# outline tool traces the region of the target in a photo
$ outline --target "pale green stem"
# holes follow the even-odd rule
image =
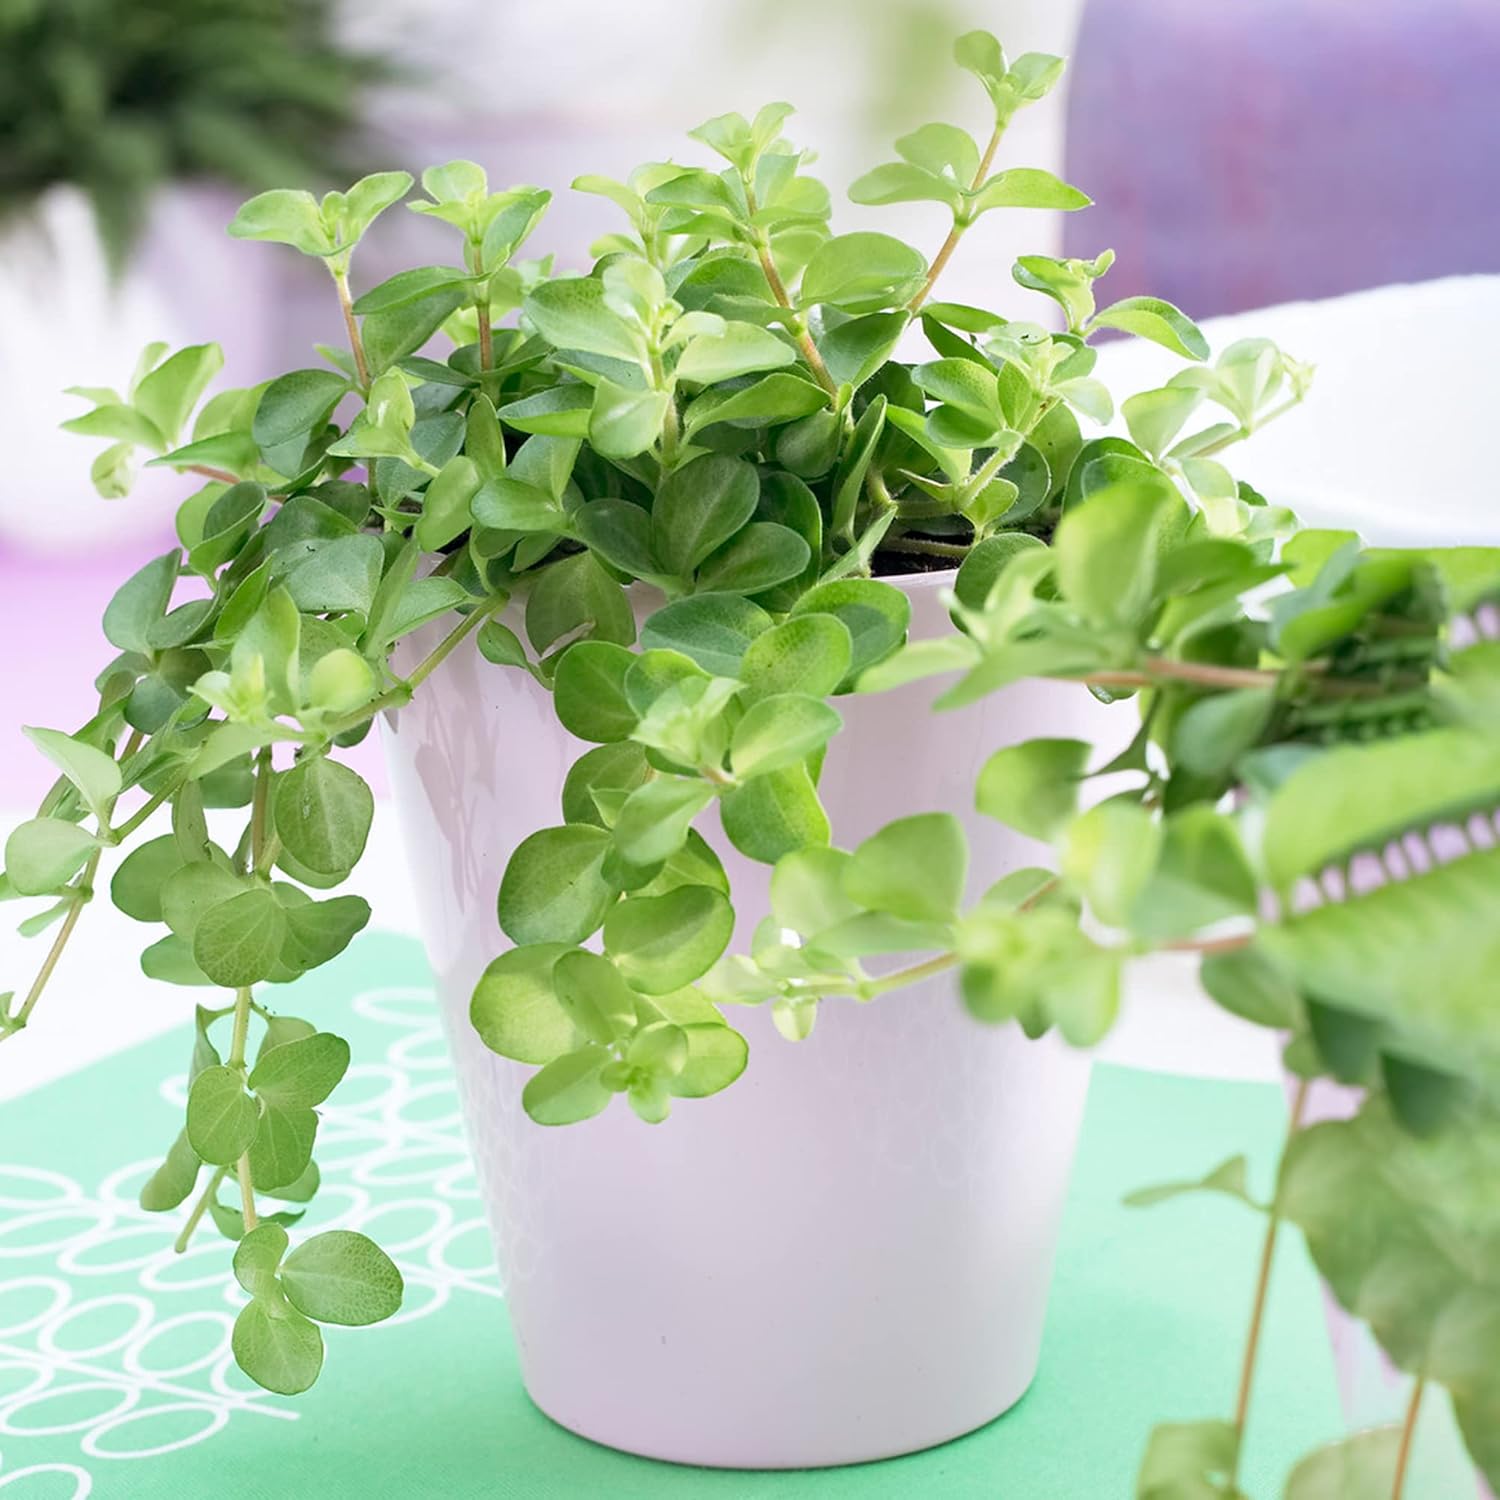
[[[360,389],[367,391],[370,385],[368,366],[357,319],[353,310],[353,302],[346,268],[330,266],[352,353]]]
[[[208,1184],[194,1205],[173,1246],[175,1253],[180,1254],[185,1253],[193,1235],[204,1214],[213,1200],[221,1183],[230,1170],[228,1166],[220,1166],[213,1173]]]
[[[20,1007],[14,1014],[0,1017],[0,1042],[25,1028],[57,966],[77,925],[84,907],[91,898],[102,850],[95,850],[86,863],[73,890],[71,904],[49,950]],[[145,740],[141,730],[133,730],[124,743],[119,758],[121,764],[128,762]],[[109,839],[108,821],[113,812],[114,798],[103,808],[99,821],[101,837]]]
[[[325,732],[332,736],[355,729],[387,708],[398,707],[410,700],[414,689],[443,662],[459,644],[506,602],[506,596],[496,596],[486,601],[479,601],[469,615],[397,686],[381,694],[358,711],[324,725]]]
[[[1237,1482],[1254,1381],[1254,1377],[1269,1294],[1271,1276],[1283,1214],[1281,1194],[1279,1185],[1268,1218],[1252,1306],[1251,1319],[1241,1371],[1234,1419],[1237,1441],[1229,1488],[1234,1491]],[[1288,1130],[1288,1141],[1298,1133],[1306,1110],[1310,1088],[1308,1080],[1303,1079],[1299,1083],[1291,1108]]]
[[[1422,1377],[1415,1381],[1404,1419],[1394,1472],[1391,1500],[1403,1500],[1421,1407],[1426,1388],[1426,1378]]]
[[[969,225],[955,220],[949,234],[933,260],[921,288],[908,304],[908,309],[915,314],[927,300]],[[977,190],[988,176],[1005,129],[1004,125],[998,123],[983,154],[970,189]]]

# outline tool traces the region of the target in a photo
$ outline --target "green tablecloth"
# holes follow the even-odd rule
[[[1150,1424],[1226,1413],[1231,1406],[1258,1245],[1258,1222],[1232,1201],[1197,1196],[1145,1212],[1124,1209],[1121,1194],[1145,1183],[1197,1174],[1234,1151],[1249,1151],[1263,1186],[1284,1120],[1279,1090],[1267,1085],[1193,1081],[1102,1066],[1097,1073],[1064,1233],[1041,1375],[1020,1407],[979,1433],[928,1454],[843,1470],[802,1473],[712,1472],[657,1464],[603,1450],[552,1425],[525,1398],[466,1154],[426,964],[414,942],[374,933],[283,999],[286,1007],[350,1038],[357,1064],[324,1112],[319,1151],[325,1185],[305,1225],[358,1227],[376,1236],[402,1265],[409,1293],[398,1324],[331,1332],[322,1382],[295,1402],[257,1392],[231,1366],[226,1345],[236,1297],[226,1290],[228,1245],[207,1225],[185,1258],[170,1253],[178,1217],[142,1214],[135,1193],[177,1130],[190,1035],[174,1032],[2,1106],[0,1110],[0,1326],[0,1494],[7,1500],[152,1500],[433,1497],[791,1500],[799,1496],[1028,1500],[1126,1500]],[[1337,1401],[1315,1283],[1299,1246],[1283,1244],[1245,1470],[1251,1495],[1272,1500],[1293,1457],[1338,1432]],[[25,1066],[20,1039],[5,1066]]]

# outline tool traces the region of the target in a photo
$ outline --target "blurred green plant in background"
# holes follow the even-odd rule
[[[171,180],[208,177],[256,191],[281,182],[345,177],[359,165],[364,94],[395,71],[383,58],[347,49],[337,38],[337,8],[327,0],[0,0],[0,223],[25,216],[44,192],[58,183],[77,184],[90,197],[109,262],[118,271],[145,225],[154,189]]]

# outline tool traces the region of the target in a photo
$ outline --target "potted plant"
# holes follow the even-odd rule
[[[1211,354],[1178,308],[1148,297],[1099,305],[1109,259],[1023,258],[1014,270],[1061,311],[1061,329],[935,298],[939,273],[978,214],[1003,207],[1081,208],[1088,201],[1050,174],[995,164],[1006,124],[1057,82],[1059,58],[1011,59],[983,32],[957,44],[994,109],[986,142],[929,124],[852,189],[869,201],[941,204],[952,220],[932,259],[883,234],[834,235],[827,193],[782,134],[787,106],[722,116],[693,133],[726,163],[578,180],[619,203],[630,227],[597,245],[586,276],[515,259],[549,196],[538,188],[494,192],[477,166],[455,161],[425,174],[412,206],[450,223],[463,246],[451,265],[413,268],[357,296],[349,274],[360,235],[412,188],[404,173],[380,174],[323,199],[277,190],[250,200],[231,232],[288,244],[326,262],[350,346],[327,367],[211,398],[189,439],[154,462],[209,482],[181,505],[178,547],[124,582],[104,616],[119,657],[99,675],[100,710],[77,734],[31,731],[61,779],[5,848],[9,893],[45,898],[36,929],[59,924],[37,982],[4,1009],[11,1034],[29,1020],[97,882],[101,861],[170,805],[171,825],[132,849],[110,880],[121,908],[162,933],[142,955],[149,974],[221,992],[198,1010],[185,1127],[142,1194],[149,1209],[190,1203],[182,1243],[212,1219],[247,1297],[233,1337],[241,1367],[270,1389],[295,1393],[318,1377],[324,1345],[317,1323],[367,1323],[399,1304],[400,1274],[363,1236],[288,1233],[316,1190],[316,1106],[339,1084],[349,1049],[274,1007],[275,987],[341,952],[369,917],[340,886],[362,855],[374,800],[338,755],[381,717],[530,1392],[545,1410],[585,1435],[649,1455],[717,1464],[794,1465],[872,1458],[944,1440],[989,1419],[1020,1396],[1036,1363],[1057,1214],[1078,1126],[1086,1064],[1079,1050],[1107,1032],[1124,964],[1163,946],[1200,954],[1209,994],[1233,1013],[1288,1033],[1298,1075],[1347,1077],[1364,1091],[1356,1122],[1297,1129],[1269,1204],[1266,1271],[1287,1221],[1304,1232],[1333,1289],[1403,1366],[1450,1391],[1477,1461],[1494,1472],[1493,1195],[1477,1163],[1500,1139],[1492,1095],[1500,1030],[1488,1001],[1500,854],[1475,821],[1451,857],[1358,885],[1339,871],[1416,829],[1488,815],[1500,803],[1494,604],[1500,556],[1485,550],[1369,551],[1345,534],[1294,531],[1220,456],[1297,403],[1310,372],[1262,340]],[[1160,1429],[1146,1451],[1140,1494],[1236,1496],[1266,1276],[1254,1312],[1234,1419]],[[1157,340],[1183,368],[1122,405],[1129,435],[1083,436],[1112,417],[1089,340],[1109,328]],[[1360,1438],[1308,1460],[1288,1494],[1305,1498],[1352,1466],[1400,1492],[1409,1433]],[[165,361],[134,403],[184,434],[213,357],[191,347]],[[1198,1183],[1251,1200],[1241,1162]],[[243,808],[243,830],[226,840],[207,812]],[[1366,1191],[1391,1162],[1401,1191]]]
[[[20,0],[0,14],[0,135],[7,141],[0,176],[0,379],[11,396],[5,416],[19,464],[0,515],[0,534],[33,547],[55,549],[85,526],[89,535],[149,528],[141,501],[106,512],[62,489],[42,508],[31,501],[72,456],[67,439],[45,440],[78,406],[61,388],[76,377],[76,349],[88,348],[92,378],[113,385],[128,379],[143,345],[179,345],[193,326],[211,317],[235,361],[256,370],[278,358],[267,332],[277,270],[270,266],[257,287],[255,266],[231,266],[240,292],[231,306],[219,295],[226,272],[221,223],[239,194],[291,180],[342,180],[355,162],[365,89],[390,75],[389,63],[334,41],[332,7],[264,0],[234,10],[189,0]],[[95,465],[100,492],[118,499],[130,485],[120,469],[148,429],[137,421],[129,432],[95,412],[85,430],[118,440]],[[170,476],[156,475],[155,499],[170,502]]]

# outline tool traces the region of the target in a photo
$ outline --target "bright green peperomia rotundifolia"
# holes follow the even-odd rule
[[[336,956],[369,919],[360,897],[334,894],[362,855],[374,799],[339,755],[462,645],[553,690],[561,724],[593,746],[569,772],[557,821],[515,849],[497,897],[509,949],[475,990],[472,1021],[492,1049],[535,1067],[523,1103],[544,1126],[627,1106],[648,1122],[733,1084],[748,1061],[734,1007],[769,1003],[785,1037],[805,1038],[828,997],[899,1004],[903,984],[948,968],[975,1017],[1092,1045],[1114,1022],[1123,965],[1161,947],[1201,954],[1204,987],[1233,1014],[1289,1034],[1288,1066],[1364,1089],[1352,1120],[1295,1128],[1271,1203],[1251,1199],[1239,1160],[1190,1185],[1241,1196],[1268,1224],[1296,1223],[1332,1289],[1404,1370],[1447,1390],[1479,1466],[1500,1479],[1499,1014],[1491,979],[1500,963],[1500,552],[1365,550],[1352,534],[1304,531],[1225,467],[1226,451],[1303,399],[1311,373],[1262,339],[1211,352],[1194,322],[1160,299],[1100,297],[1112,257],[1018,260],[1003,312],[938,300],[938,276],[973,221],[998,209],[1083,209],[1090,199],[1044,170],[994,165],[1008,122],[1055,86],[1063,64],[972,33],[956,50],[993,105],[983,141],[950,124],[923,125],[850,190],[857,203],[931,202],[951,223],[932,255],[879,232],[833,233],[830,196],[783,134],[788,106],[714,118],[692,134],[720,163],[577,179],[623,212],[586,276],[518,257],[551,196],[532,186],[495,193],[472,162],[429,169],[409,207],[453,226],[453,263],[407,270],[355,296],[350,260],[371,223],[412,191],[405,173],[377,174],[340,193],[268,192],[244,205],[230,232],[286,244],[328,266],[349,343],[263,386],[203,397],[221,362],[215,346],[148,351],[128,391],[80,389],[93,408],[69,426],[112,441],[93,469],[101,492],[123,493],[136,457],[207,480],[178,511],[180,546],[124,582],[103,619],[118,656],[98,675],[99,713],[74,734],[30,731],[62,779],[5,846],[5,894],[43,900],[27,931],[58,930],[35,985],[6,1001],[0,1033],[24,1028],[109,859],[112,900],[155,932],[141,963],[155,979],[221,992],[198,1008],[185,1126],[142,1195],[147,1209],[188,1208],[178,1247],[212,1220],[247,1294],[233,1350],[252,1379],[289,1394],[313,1383],[324,1355],[319,1323],[372,1323],[400,1305],[400,1273],[371,1241],[351,1233],[294,1234],[316,1186],[317,1110],[349,1064],[344,1041],[276,1010],[275,987]],[[1128,705],[1139,732],[1107,766],[1083,742],[1040,738],[994,753],[975,788],[980,809],[1057,849],[1057,869],[1016,872],[964,908],[964,835],[950,815],[904,816],[852,851],[834,848],[817,787],[839,697],[948,674],[941,710],[1043,675]],[[1140,1496],[1234,1496],[1263,1298],[1259,1298],[1234,1419],[1159,1429],[1143,1462]],[[1288,1481],[1287,1500],[1324,1496],[1332,1472],[1375,1475],[1349,1496],[1401,1493],[1411,1425],[1314,1454]],[[1129,437],[1102,434],[1115,405],[1093,373],[1095,336],[1113,330],[1156,341],[1182,360],[1169,382],[1120,403]],[[772,917],[747,953],[728,954],[734,893],[696,822],[714,804],[734,847],[771,867]],[[952,635],[907,645],[908,600],[876,575],[952,567]],[[413,670],[393,670],[392,647],[435,620],[447,631]],[[667,597],[636,637],[633,579]],[[239,839],[215,842],[207,813],[245,809]],[[1129,788],[1097,802],[1086,789],[1104,771]]]

